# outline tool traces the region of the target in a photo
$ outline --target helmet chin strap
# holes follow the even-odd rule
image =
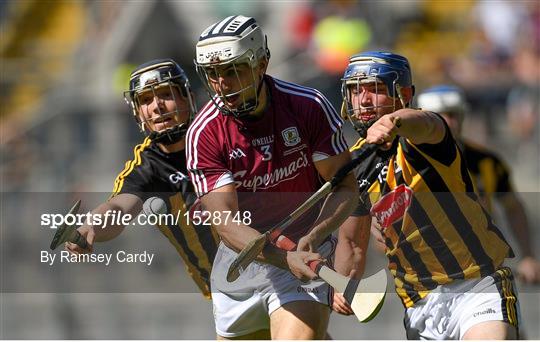
[[[361,138],[366,138],[367,134],[367,130],[373,125],[373,123],[377,121],[377,119],[373,119],[366,122],[359,120],[353,121],[349,115],[347,115],[348,118],[356,132],[360,135]]]
[[[166,145],[171,145],[180,141],[185,135],[188,129],[188,125],[185,123],[174,127],[160,132],[156,132],[154,131],[149,134],[149,138],[156,143],[160,143]]]

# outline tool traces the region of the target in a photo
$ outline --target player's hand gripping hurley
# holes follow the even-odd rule
[[[384,269],[369,277],[362,279],[351,279],[336,272],[323,262],[318,260],[308,262],[308,266],[322,279],[340,293],[342,293],[347,302],[360,322],[365,323],[373,319],[377,314],[383,305],[386,293],[387,279],[386,273]],[[277,238],[276,246],[285,250],[292,251],[296,249],[296,244],[285,236],[282,235]]]

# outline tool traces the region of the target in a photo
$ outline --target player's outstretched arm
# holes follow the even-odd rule
[[[66,248],[69,252],[77,254],[82,253],[88,253],[92,252],[94,242],[101,242],[111,240],[120,234],[123,230],[124,226],[112,222],[112,220],[106,220],[104,219],[108,212],[111,213],[115,211],[121,215],[130,214],[133,219],[136,216],[141,212],[143,201],[138,197],[131,194],[120,194],[101,204],[91,211],[92,214],[97,215],[102,218],[102,222],[98,225],[85,224],[77,229],[82,236],[86,238],[88,244],[88,248],[84,249],[74,243],[68,242],[66,244]]]
[[[441,117],[431,112],[423,111],[409,108],[405,108],[383,116],[378,120],[367,130],[366,143],[382,144],[387,145],[382,148],[390,148],[391,144],[396,136],[398,135],[408,139],[414,144],[435,144],[439,143],[444,139],[446,132],[446,127]],[[395,118],[399,118],[398,122]]]
[[[320,213],[310,232],[298,241],[298,250],[309,251],[311,252],[316,251],[319,245],[348,218],[357,205],[358,191],[357,184],[351,172],[334,189],[327,197],[324,203]],[[346,151],[337,155],[315,162],[315,166],[321,177],[326,181],[330,181],[340,168],[350,162],[350,153]]]

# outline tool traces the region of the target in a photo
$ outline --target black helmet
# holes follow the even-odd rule
[[[132,108],[134,117],[140,127],[141,131],[149,135],[153,141],[166,144],[171,144],[176,142],[185,136],[187,130],[196,112],[195,102],[192,97],[189,81],[183,69],[172,59],[157,59],[145,63],[139,66],[131,73],[129,83],[129,90],[124,92],[124,97],[126,101]],[[146,122],[141,120],[139,113],[140,104],[138,100],[138,96],[141,92],[150,90],[154,92],[155,89],[163,86],[176,87],[181,95],[187,99],[189,112],[187,121],[180,123],[176,126],[159,131],[153,131],[145,127]],[[177,107],[175,111],[178,116],[180,113]],[[167,115],[171,113],[159,113],[162,115]]]

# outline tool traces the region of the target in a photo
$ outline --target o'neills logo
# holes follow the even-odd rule
[[[297,286],[297,292],[300,293],[307,293],[305,294],[314,293],[319,293],[319,289],[317,288],[305,288],[301,286]]]
[[[251,190],[254,192],[258,189],[263,189],[275,186],[281,182],[287,180],[292,179],[299,175],[298,170],[309,165],[309,160],[307,156],[303,151],[297,160],[290,163],[289,165],[276,169],[270,173],[267,173],[263,175],[257,175],[249,179],[239,180],[235,181],[236,187],[243,187]],[[245,169],[237,172],[233,175],[234,179],[240,179],[244,177],[247,172]]]
[[[256,146],[254,147],[270,144],[274,142],[274,136],[272,133],[272,135],[259,138],[252,139],[252,146]]]
[[[374,215],[381,226],[384,230],[393,223],[400,219],[402,219],[411,203],[413,190],[404,184],[401,184],[389,193],[384,196],[372,206],[370,212],[373,217]]]
[[[495,309],[489,308],[483,311],[474,313],[473,316],[474,317],[480,316],[481,315],[490,314],[494,314],[498,313],[494,310]]]

